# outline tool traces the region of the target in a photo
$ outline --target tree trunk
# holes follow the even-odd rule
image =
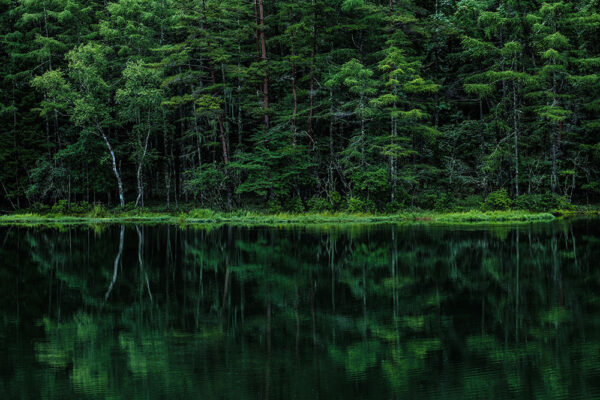
[[[259,12],[259,28],[260,26],[259,34],[261,46],[261,60],[265,69],[264,75],[263,88],[263,108],[265,112],[264,117],[264,123],[266,128],[269,129],[270,127],[270,118],[268,113],[269,107],[269,76],[267,66],[266,64],[267,60],[267,54],[265,33],[264,18],[264,13],[263,0],[258,0]]]
[[[292,84],[293,106],[292,126],[293,140],[293,146],[295,147],[297,143],[297,131],[296,120],[298,108],[297,94],[296,89],[296,70],[294,62],[292,62]]]
[[[260,45],[260,36],[258,28],[259,24],[258,9],[258,7],[257,0],[254,0],[254,13],[255,25],[257,28],[256,30],[255,28],[256,49],[257,53],[257,58],[259,61],[261,56]]]
[[[310,76],[309,104],[309,112],[307,132],[309,137],[312,137],[312,126],[314,111],[314,78],[315,68],[316,46],[316,13],[315,2],[316,1],[312,0],[313,12],[312,37],[313,42],[312,51],[312,56]]]
[[[360,144],[361,160],[361,164],[364,168],[366,162],[365,155],[365,147],[366,133],[366,129],[365,124],[366,124],[364,116],[361,116],[360,127]],[[364,100],[365,99],[361,98],[361,104],[364,104]]]
[[[556,189],[558,181],[557,172],[557,139],[556,128],[553,128],[552,135],[552,144],[551,155],[552,159],[551,184],[551,189],[553,193],[556,193]]]
[[[391,189],[391,202],[393,203],[395,200],[396,188],[397,184],[396,169],[396,159],[393,154],[390,157],[390,167]],[[397,132],[397,127],[395,118],[392,113],[391,120],[391,140],[393,146],[396,140]],[[394,102],[393,107],[394,113],[396,109],[396,102]],[[391,6],[391,0],[390,3]],[[393,90],[396,91],[396,89]]]
[[[102,137],[107,147],[111,157],[112,169],[118,184],[118,188],[120,204],[122,208],[125,206],[125,202],[123,186],[121,178],[118,170],[116,158],[115,154],[111,145],[106,135],[103,130],[99,128]]]
[[[514,151],[515,173],[515,197],[519,197],[519,153],[518,148],[519,138],[518,121],[517,98],[516,81],[513,84],[513,113],[514,135]]]
[[[226,166],[228,163],[228,156],[227,143],[226,139],[222,113],[219,113],[218,119],[220,138],[224,163]],[[211,79],[213,86],[216,85],[216,80],[214,68],[211,63],[210,68]]]
[[[118,252],[115,258],[113,265],[113,275],[111,281],[104,298],[104,303],[107,301],[113,289],[113,287],[116,281],[117,277],[119,262],[121,258],[123,252],[124,240],[124,235],[125,229],[124,225],[121,225]]]
[[[137,208],[141,201],[141,207],[144,207],[144,198],[143,175],[143,167],[148,147],[150,135],[150,128],[146,135],[141,159],[138,164],[137,173],[137,177],[138,195],[136,199],[135,205]]]
[[[223,120],[223,115],[221,112],[218,117],[218,120],[223,159],[225,167],[225,174],[227,178],[227,181],[229,181],[228,177],[229,175],[227,168],[229,161],[228,156],[228,152],[227,143],[224,125]],[[227,205],[230,210],[232,207],[232,191],[230,183],[226,181],[227,191]],[[216,85],[216,80],[215,75],[214,68],[212,64],[210,64],[210,71],[212,83],[214,85]]]
[[[20,208],[20,189],[19,168],[20,162],[19,158],[19,154],[17,124],[17,109],[15,101],[15,95],[14,93],[15,89],[15,85],[13,81],[13,96],[12,100],[13,112],[12,114],[13,118],[13,144],[14,150],[15,170],[16,196],[17,208],[21,209]],[[9,197],[7,194],[7,198]]]

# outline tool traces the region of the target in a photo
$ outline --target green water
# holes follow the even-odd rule
[[[600,398],[600,227],[598,219],[548,224],[484,228],[369,226],[284,228],[241,228],[183,229],[173,226],[112,226],[101,228],[0,228],[0,399],[472,399],[505,399]]]

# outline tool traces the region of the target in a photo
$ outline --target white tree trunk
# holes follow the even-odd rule
[[[146,135],[142,156],[140,161],[138,164],[137,173],[137,177],[138,195],[135,204],[136,207],[141,203],[142,208],[144,205],[144,199],[143,178],[142,174],[143,170],[143,166],[147,152],[150,134],[150,130],[149,129]]]
[[[122,181],[118,169],[115,154],[111,145],[107,137],[104,132],[100,130],[101,135],[107,147],[111,157],[113,171],[117,180],[119,193],[120,205],[122,207],[126,206],[125,205],[124,193]]]

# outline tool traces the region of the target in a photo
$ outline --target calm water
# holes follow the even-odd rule
[[[321,228],[199,228],[115,226],[100,228],[0,228],[0,399],[8,399],[378,399],[495,399],[600,398],[600,227],[598,219],[517,227],[471,228],[360,226]]]

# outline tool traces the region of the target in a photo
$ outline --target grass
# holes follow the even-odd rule
[[[493,211],[489,212],[475,211],[441,213],[435,212],[400,212],[396,214],[353,214],[341,212],[333,213],[284,213],[264,214],[251,211],[223,212],[215,212],[210,210],[200,209],[187,212],[172,213],[164,212],[153,212],[141,210],[127,211],[108,211],[101,213],[94,212],[89,214],[69,215],[58,213],[39,214],[35,213],[18,213],[0,216],[0,225],[73,224],[92,224],[135,223],[193,225],[198,224],[266,225],[304,224],[385,223],[440,224],[490,224],[548,222],[554,220],[566,213],[535,213],[523,211]]]

